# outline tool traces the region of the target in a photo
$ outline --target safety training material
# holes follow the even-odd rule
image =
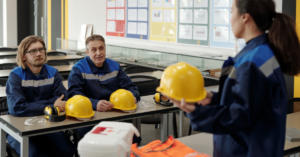
[[[160,85],[157,89],[157,91],[171,98],[180,101],[183,97],[187,103],[194,103],[203,100],[206,96],[206,91],[204,87],[204,80],[202,75],[200,71],[195,67],[183,62],[178,63],[170,66],[165,69],[162,76],[160,83]]]
[[[71,116],[76,118],[80,120],[88,120],[94,115],[94,111],[93,110],[91,101],[87,97],[80,95],[76,95],[66,101],[65,111],[67,116]]]
[[[132,142],[133,135],[140,136],[139,131],[131,123],[119,122],[101,122],[97,125],[80,140],[78,144],[78,152],[81,157],[126,157],[130,156],[130,150]]]
[[[130,91],[123,89],[119,89],[117,90],[111,94],[110,98],[110,102],[115,106],[112,108],[123,110],[121,111],[127,112],[136,111],[134,110],[138,107],[137,106],[135,103],[134,97],[132,93]]]
[[[163,106],[173,106],[173,103],[170,102],[169,99],[168,99],[163,96],[162,95],[161,93],[157,93],[153,96],[155,97],[153,98],[155,102],[156,103]]]
[[[132,144],[131,149],[131,157],[191,157],[189,156],[198,157],[210,157],[209,155],[200,153],[188,147],[179,141],[175,139],[170,135],[166,141],[162,142],[159,140],[155,140],[144,146],[140,149],[137,148],[137,144]]]
[[[65,120],[66,118],[65,112],[59,112],[59,107],[55,106],[46,106],[44,110],[44,112],[46,119],[47,119],[51,122],[60,122]]]

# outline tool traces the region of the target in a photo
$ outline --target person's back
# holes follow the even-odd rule
[[[231,9],[232,12],[231,21],[232,30],[236,38],[244,38],[247,44],[234,58],[230,58],[224,62],[220,79],[219,93],[206,92],[206,98],[198,101],[196,105],[190,102],[188,104],[183,98],[180,102],[171,97],[169,97],[178,107],[187,113],[187,115],[191,120],[191,124],[194,130],[212,133],[214,134],[214,157],[221,157],[225,156],[236,157],[282,157],[284,148],[287,106],[287,92],[283,73],[289,75],[298,75],[300,72],[300,46],[293,19],[287,15],[275,12],[275,3],[271,0],[234,0]]]
[[[28,36],[20,43],[18,51],[17,58],[19,66],[11,71],[6,86],[7,101],[9,110],[8,113],[13,116],[24,117],[36,116],[43,115],[46,106],[56,106],[60,111],[64,110],[65,102],[67,101],[63,101],[64,95],[67,99],[67,92],[62,83],[62,81],[57,69],[54,68],[45,64],[47,60],[46,50],[44,41],[40,38],[36,36]],[[47,134],[29,137],[29,156],[67,156],[72,157],[74,154],[76,149],[67,135],[63,132],[56,132]],[[8,134],[7,137],[8,142],[17,153],[20,154],[20,143]]]

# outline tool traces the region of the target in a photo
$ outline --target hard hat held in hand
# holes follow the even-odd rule
[[[156,90],[169,97],[179,101],[183,98],[184,98],[186,102],[190,103],[194,103],[203,100],[206,96],[206,91],[204,88],[204,80],[202,75],[200,71],[195,67],[183,62],[178,63],[170,66],[165,69],[162,76],[160,83],[160,85]]]
[[[115,106],[113,108],[122,110],[126,112],[134,111],[137,107],[136,103],[135,105],[135,100],[133,95],[130,91],[123,89],[119,89],[117,90],[111,94],[110,98],[110,102]]]
[[[67,100],[65,107],[66,115],[74,117],[80,120],[85,120],[89,119],[94,115],[94,111],[93,110],[91,101],[87,97],[80,95],[76,95]]]

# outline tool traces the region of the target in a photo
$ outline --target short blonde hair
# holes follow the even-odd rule
[[[88,49],[88,45],[90,41],[98,40],[99,41],[103,41],[104,45],[105,45],[105,40],[103,36],[99,35],[93,35],[89,36],[86,40],[85,45],[86,45],[86,49]]]
[[[23,57],[28,50],[28,49],[31,44],[31,43],[40,42],[43,46],[45,49],[45,43],[43,39],[37,36],[29,36],[25,38],[21,41],[21,42],[18,47],[18,52],[16,58],[18,66],[21,66],[24,70],[26,67],[26,65],[24,59],[23,61]],[[45,59],[47,60],[47,54],[45,51],[45,57],[46,57]]]

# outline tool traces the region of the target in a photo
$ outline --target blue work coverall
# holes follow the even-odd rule
[[[82,95],[87,97],[91,100],[93,108],[96,111],[98,100],[105,100],[109,101],[110,95],[115,91],[119,89],[125,89],[130,91],[139,102],[140,98],[139,94],[137,86],[133,84],[131,80],[125,73],[117,62],[106,58],[103,64],[103,69],[97,68],[89,56],[88,56],[76,63],[73,67],[68,78],[68,83],[69,89],[68,87],[69,98],[75,95]],[[79,135],[83,136],[93,128],[91,127],[84,128],[78,129]],[[140,141],[138,138],[136,142]]]
[[[286,124],[287,102],[287,94],[285,82],[280,66],[268,41],[268,34],[263,34],[251,40],[238,55],[225,61],[223,66],[220,80],[219,93],[214,93],[211,104],[206,106],[196,105],[196,109],[191,113],[187,114],[191,121],[192,127],[194,130],[212,133],[214,134],[214,157],[282,157],[284,148]]]
[[[67,99],[67,91],[63,85],[62,81],[57,69],[45,64],[42,68],[39,76],[35,76],[29,68],[23,69],[19,67],[13,69],[6,84],[6,89],[8,108],[9,109],[8,114],[19,117],[29,117],[36,116],[44,114],[44,110],[46,106],[53,106],[55,101],[63,94],[65,95],[64,98]],[[29,137],[29,156],[34,157],[60,156],[63,157],[71,157],[74,155],[76,148],[72,143],[67,135],[63,132],[57,132],[53,133],[48,134]],[[15,149],[18,154],[20,154],[20,143],[11,136],[7,134],[7,139],[9,144]]]

